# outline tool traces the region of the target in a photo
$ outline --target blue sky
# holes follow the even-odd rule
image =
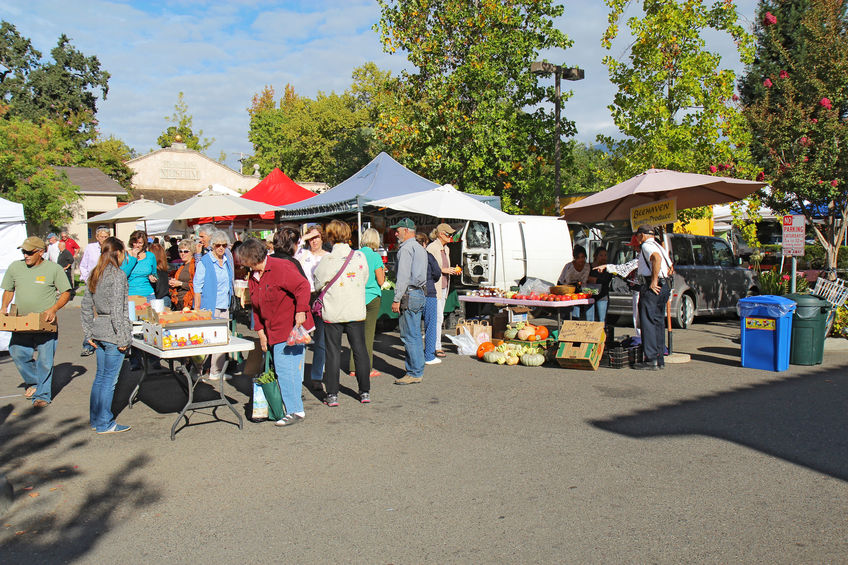
[[[384,54],[372,26],[379,20],[379,8],[374,0],[325,0],[268,2],[260,0],[137,2],[112,0],[48,0],[0,1],[0,18],[12,23],[43,53],[47,54],[64,32],[85,55],[96,55],[112,76],[107,100],[100,102],[98,116],[102,133],[119,137],[141,154],[155,148],[158,135],[168,126],[164,118],[171,115],[179,92],[183,91],[196,128],[216,141],[206,153],[216,159],[222,150],[228,155],[227,164],[238,169],[239,151],[249,154],[247,109],[254,94],[271,84],[279,94],[289,82],[298,93],[313,97],[318,90],[342,92],[350,85],[352,69],[371,60],[380,67],[397,72],[406,65],[404,56]],[[542,53],[547,60],[585,68],[586,79],[563,85],[575,94],[563,105],[564,116],[577,122],[579,140],[593,144],[596,135],[616,133],[607,108],[615,93],[600,59],[607,53],[600,46],[600,37],[606,25],[608,11],[601,0],[565,0],[565,14],[556,23],[575,43],[567,51]],[[722,54],[726,67],[742,70],[729,38],[710,35],[707,47]],[[750,28],[756,5],[756,0],[736,0],[744,22]],[[615,43],[610,53],[618,57],[626,48],[626,39]]]

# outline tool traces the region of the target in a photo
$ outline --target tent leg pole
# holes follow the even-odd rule
[[[358,231],[357,234],[357,245],[359,246],[360,239],[362,235],[362,215],[361,211],[358,211],[357,214]]]

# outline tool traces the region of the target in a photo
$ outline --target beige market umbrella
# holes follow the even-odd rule
[[[684,173],[662,169],[649,169],[643,173],[567,206],[563,208],[561,219],[585,223],[618,220],[629,220],[631,208],[670,198],[676,198],[678,210],[716,204],[721,204],[741,200],[767,184],[762,182],[692,173]]]
[[[214,191],[208,191],[143,217],[142,220],[184,220],[202,218],[210,218],[213,223],[216,218],[230,220],[227,216],[257,215],[274,210],[279,210],[280,207],[230,195]]]
[[[107,223],[136,220],[143,217],[168,207],[166,205],[155,201],[144,199],[140,199],[131,202],[124,206],[119,207],[115,209],[95,216],[88,219],[86,223]]]

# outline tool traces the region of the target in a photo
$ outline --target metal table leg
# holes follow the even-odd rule
[[[136,400],[141,386],[148,374],[149,366],[148,354],[145,352],[141,352],[142,356],[142,373],[137,384],[133,390],[129,398],[128,405],[129,408],[132,409],[134,401]]]
[[[180,412],[171,429],[171,441],[175,440],[176,429],[189,410],[195,410],[212,407],[216,420],[217,418],[214,409],[220,406],[227,406],[237,417],[239,430],[243,429],[243,418],[235,408],[233,404],[226,399],[223,388],[224,384],[224,379],[222,378],[219,383],[219,388],[220,398],[212,400],[200,402],[194,402],[194,389],[203,379],[193,379],[191,372],[184,363],[178,362],[175,373],[181,374],[185,377],[188,391],[188,397],[187,402]],[[223,372],[225,375],[229,361],[224,364]],[[188,425],[188,418],[186,418],[186,425]]]

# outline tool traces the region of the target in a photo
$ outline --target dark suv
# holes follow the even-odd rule
[[[741,260],[735,257],[728,243],[718,237],[700,236],[684,234],[671,234],[672,259],[675,271],[671,296],[671,314],[674,325],[679,328],[688,328],[697,315],[735,314],[738,300],[746,296],[759,293],[756,280],[751,270],[741,267]],[[627,282],[616,276],[611,283],[608,315],[632,315],[632,296]],[[632,235],[610,236],[603,242],[608,251],[608,263],[623,264],[636,257],[636,251],[627,245]]]

